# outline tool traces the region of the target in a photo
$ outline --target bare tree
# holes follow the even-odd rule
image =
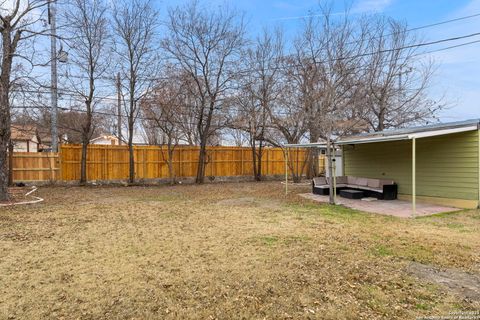
[[[137,0],[124,0],[116,3],[115,2],[113,15],[114,25],[114,30],[116,38],[114,49],[117,55],[121,72],[121,77],[126,80],[122,84],[125,93],[124,102],[127,120],[129,155],[129,182],[133,183],[135,179],[135,171],[133,141],[135,129],[135,124],[140,110],[138,102],[149,92],[155,82],[155,78],[158,71],[159,59],[158,52],[155,48],[157,36],[156,34],[158,26],[158,12],[154,9],[149,1]]]
[[[144,124],[147,130],[154,136],[152,140],[156,145],[160,145],[162,149],[161,153],[163,160],[167,163],[171,185],[176,183],[176,175],[173,164],[175,148],[184,137],[182,130],[182,116],[190,107],[188,104],[189,101],[185,94],[187,91],[181,78],[181,74],[176,71],[172,68],[168,68],[164,75],[169,75],[163,80],[159,80],[151,93],[146,96],[141,102],[142,113],[144,116]],[[167,149],[166,156],[163,151],[165,145]]]
[[[71,4],[65,14],[65,22],[68,27],[67,42],[70,48],[72,65],[69,71],[68,75],[75,75],[75,77],[69,79],[69,87],[73,89],[84,102],[85,110],[85,116],[81,124],[81,140],[82,146],[80,184],[84,184],[87,180],[87,153],[89,143],[95,130],[93,121],[95,106],[99,101],[97,97],[98,95],[96,86],[99,79],[103,76],[107,69],[109,60],[108,43],[108,20],[106,14],[107,6],[102,0],[72,0]]]
[[[308,130],[305,113],[301,101],[301,96],[296,83],[293,78],[295,69],[295,64],[293,59],[288,57],[283,59],[282,66],[282,85],[280,89],[280,94],[275,102],[269,106],[268,110],[269,114],[270,123],[268,127],[268,131],[263,138],[272,145],[283,148],[283,144],[299,144],[306,136]],[[290,157],[288,159],[288,166],[294,182],[300,182],[302,176],[305,168],[306,162],[296,163],[297,157]],[[288,151],[286,148],[284,151],[286,157]]]
[[[11,128],[11,100],[10,93],[15,84],[15,79],[12,79],[12,70],[14,66],[14,58],[18,59],[27,58],[24,52],[19,52],[18,50],[21,43],[36,36],[45,32],[38,23],[48,2],[47,0],[26,1],[16,0],[4,0],[0,2],[0,26],[1,40],[0,44],[2,49],[0,57],[1,61],[0,86],[0,201],[9,199],[8,186],[7,149],[10,142]],[[27,62],[32,64],[32,60],[28,59]]]
[[[362,66],[360,56],[364,48],[365,31],[349,19],[348,10],[342,18],[334,18],[331,13],[331,8],[328,4],[320,7],[321,15],[307,18],[302,31],[295,41],[295,67],[294,78],[297,83],[305,113],[308,130],[308,135],[310,142],[317,142],[321,139],[329,142],[336,135],[343,135],[343,126],[339,126],[347,114],[358,114],[353,110],[358,106],[354,99],[357,95],[358,86],[357,82]],[[317,152],[311,152],[309,162],[309,176],[317,176],[318,162],[318,156]],[[329,148],[326,156],[331,159]]]
[[[253,48],[249,48],[244,54],[244,62],[245,70],[241,74],[239,93],[236,100],[240,111],[237,117],[236,122],[237,127],[245,131],[248,137],[248,142],[252,150],[252,156],[254,176],[255,180],[260,181],[262,178],[262,159],[264,148],[266,141],[265,136],[267,132],[267,127],[270,121],[269,111],[280,95],[281,89],[281,62],[283,58],[283,34],[279,28],[272,33],[265,29],[262,35],[256,39]]]
[[[193,1],[182,7],[178,7],[170,10],[167,25],[169,33],[163,42],[163,46],[174,62],[178,63],[190,78],[193,85],[192,89],[197,98],[194,104],[196,120],[196,128],[200,142],[199,160],[196,178],[196,183],[203,183],[205,175],[205,166],[207,158],[206,149],[209,139],[215,133],[219,126],[212,125],[215,117],[223,106],[222,99],[227,97],[235,79],[235,61],[244,43],[244,26],[243,21],[236,13],[224,8],[213,10],[200,7],[197,1]]]
[[[371,17],[367,22],[369,34],[368,46],[369,50],[365,63],[364,82],[366,94],[366,114],[364,118],[370,126],[371,130],[380,131],[390,128],[397,128],[410,124],[434,119],[436,113],[442,108],[444,104],[427,99],[426,92],[431,81],[434,69],[433,61],[423,61],[418,55],[418,48],[414,46],[419,40],[417,35],[408,29],[407,25],[390,18],[381,17]]]

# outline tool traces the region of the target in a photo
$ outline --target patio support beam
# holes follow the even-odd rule
[[[478,131],[477,129],[478,134],[477,139],[478,137],[478,157],[477,161],[478,177],[478,201],[477,208],[480,208],[480,122],[478,125]]]
[[[288,193],[288,148],[289,147],[285,148],[285,195],[289,194]]]
[[[333,155],[332,164],[333,178],[332,176],[333,182],[333,198],[334,204],[337,204],[336,199],[337,190],[336,189],[336,156],[335,147],[332,143]]]
[[[416,139],[414,136],[412,139],[412,216],[415,217],[416,213]]]

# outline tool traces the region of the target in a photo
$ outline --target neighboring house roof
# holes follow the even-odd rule
[[[11,128],[11,137],[12,141],[33,141],[42,144],[42,148],[46,149],[50,147],[52,138],[51,137],[50,130],[45,127],[27,124],[28,125],[12,123]],[[64,136],[59,136],[59,143],[68,143],[67,135],[62,135]]]
[[[94,143],[103,140],[116,141],[120,140],[115,136],[111,135],[103,135],[99,136],[90,140],[90,143]]]
[[[20,125],[12,124],[11,127],[11,140],[14,141],[31,141],[38,142],[36,127],[31,125]]]
[[[480,126],[480,119],[472,119],[470,120],[445,123],[407,128],[368,133],[352,136],[342,137],[333,142],[337,145],[341,145],[356,144],[388,141],[409,140],[416,138],[430,137],[461,132],[479,130]],[[286,144],[285,147],[317,147],[321,148],[326,146],[326,142],[321,142],[317,143],[295,144]]]

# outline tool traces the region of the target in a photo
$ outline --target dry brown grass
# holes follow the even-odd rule
[[[440,315],[456,310],[471,310],[480,307],[478,302],[467,301],[444,288],[412,277],[406,270],[411,261],[477,273],[480,266],[480,213],[473,211],[408,220],[362,213],[343,208],[315,204],[301,199],[293,194],[284,198],[280,183],[271,183],[239,183],[196,186],[152,187],[42,188],[38,195],[47,199],[41,204],[0,210],[0,318],[161,319],[193,318],[204,319],[269,319],[296,318],[341,319],[411,319],[423,315]],[[307,189],[298,188],[293,191],[303,192]]]

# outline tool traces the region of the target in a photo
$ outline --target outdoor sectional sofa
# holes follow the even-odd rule
[[[347,189],[360,190],[364,192],[365,196],[386,200],[393,200],[397,198],[397,185],[393,180],[377,179],[347,176],[336,177],[336,187],[337,193],[341,190]],[[332,179],[324,177],[314,177],[312,184],[312,193],[320,195],[329,195],[329,184]]]

